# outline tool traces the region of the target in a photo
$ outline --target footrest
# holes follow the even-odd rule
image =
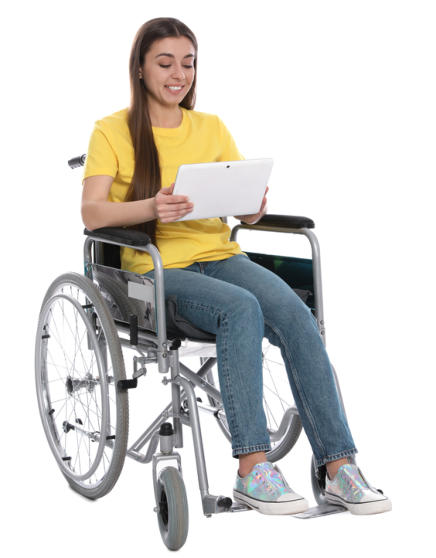
[[[209,494],[203,496],[203,511],[206,516],[213,514],[225,512],[244,511],[251,509],[246,506],[233,501],[231,498],[223,496],[217,496]]]
[[[315,518],[316,517],[349,511],[345,507],[328,504],[323,504],[321,505],[310,508],[304,512],[297,514],[292,514],[292,517],[303,519]]]
[[[231,508],[229,510],[230,512],[234,512],[251,511],[252,509],[250,507],[238,502],[233,501]]]

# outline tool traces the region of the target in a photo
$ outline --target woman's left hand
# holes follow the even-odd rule
[[[267,185],[261,207],[258,213],[254,214],[235,216],[234,217],[246,223],[247,224],[254,224],[258,222],[263,216],[267,211],[267,200],[266,195],[269,189]]]

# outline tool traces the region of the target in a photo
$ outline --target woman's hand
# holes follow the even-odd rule
[[[269,189],[267,185],[265,192],[263,200],[259,212],[255,214],[235,216],[234,217],[242,221],[247,224],[254,224],[258,222],[263,216],[267,211],[267,200],[266,195]]]
[[[160,190],[153,199],[154,203],[155,217],[160,220],[160,222],[165,223],[174,221],[192,211],[193,207],[193,203],[189,202],[189,198],[187,196],[175,195],[172,194],[175,183],[172,183],[170,187],[161,188]]]

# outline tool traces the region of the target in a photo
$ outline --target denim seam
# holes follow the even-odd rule
[[[261,444],[246,446],[238,446],[232,449],[232,456],[235,457],[241,454],[245,454],[254,452],[259,451],[268,451],[271,449],[271,445],[266,443],[262,444]]]
[[[224,376],[227,388],[228,402],[232,417],[231,416],[234,433],[231,438],[235,438],[239,439],[239,430],[236,419],[236,415],[233,397],[232,385],[230,379],[230,375],[228,361],[228,317],[226,313],[220,311],[219,315],[220,321],[220,326],[223,336],[221,349],[223,358],[221,363],[223,367]],[[231,417],[227,417],[229,423]]]
[[[324,457],[325,458],[316,459],[316,467],[320,467],[324,465],[329,462],[333,461],[356,454],[359,451],[355,448],[349,450],[347,450],[331,455]]]
[[[269,321],[265,319],[265,322],[277,336],[278,336],[282,343],[287,357],[290,365],[291,372],[303,406],[308,419],[312,427],[315,437],[320,449],[322,454],[325,454],[325,449],[320,438],[314,419],[310,411],[304,391],[298,379],[298,374],[296,374],[296,368],[293,362],[290,351],[285,339],[282,336],[280,330],[274,327]]]

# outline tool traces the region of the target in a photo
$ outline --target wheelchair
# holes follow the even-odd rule
[[[176,300],[165,297],[162,262],[157,248],[143,232],[129,229],[106,227],[91,231],[84,229],[84,275],[73,272],[58,276],[49,287],[42,303],[37,328],[35,352],[36,389],[40,415],[48,443],[61,472],[72,489],[91,500],[101,498],[113,488],[121,473],[126,455],[142,464],[151,462],[157,520],[163,542],[170,550],[179,550],[187,540],[189,518],[187,497],[183,479],[180,454],[175,450],[183,447],[183,426],[191,427],[202,509],[206,518],[218,513],[247,511],[251,509],[227,496],[210,494],[205,461],[199,411],[209,415],[230,443],[231,437],[219,389],[215,340],[215,335],[198,329],[178,314]],[[239,224],[231,230],[231,240],[235,240],[239,230],[279,232],[306,236],[311,245],[312,259],[244,252],[255,262],[271,270],[285,280],[311,309],[325,345],[325,334],[319,244],[313,231],[314,223],[310,218],[284,215],[266,215],[255,225]],[[268,460],[274,462],[286,455],[298,440],[302,426],[292,395],[280,350],[263,340],[263,397],[271,443]],[[150,367],[157,369],[164,385],[171,385],[170,400],[136,441],[128,443],[129,423],[129,394],[147,374]],[[326,467],[317,468],[312,456],[311,471],[312,486],[317,506],[297,516],[304,518],[345,511],[343,507],[326,504],[324,495]],[[155,280],[121,269],[119,249],[123,246],[150,253],[155,271]],[[71,169],[84,165],[86,154],[68,161]],[[332,366],[340,401],[343,405],[336,373]],[[132,373],[127,376],[125,364],[131,362]],[[201,390],[205,395],[199,398],[195,390]],[[192,360],[199,369],[192,370]]]

